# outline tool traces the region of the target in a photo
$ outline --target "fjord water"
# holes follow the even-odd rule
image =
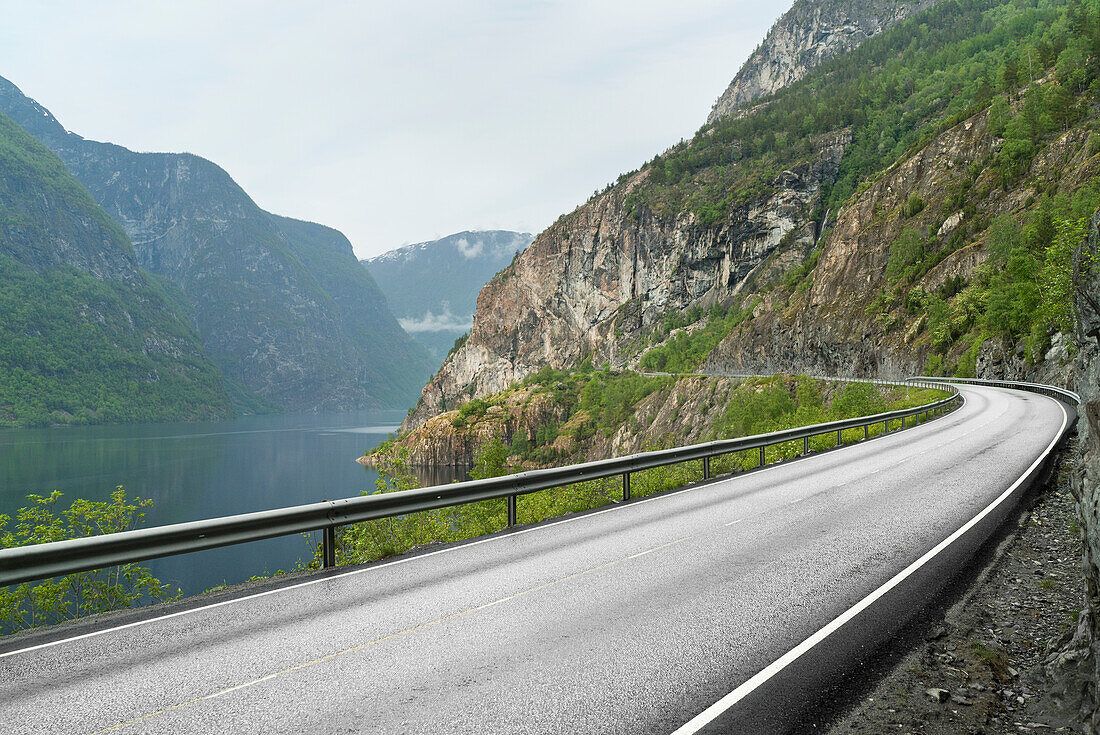
[[[404,411],[363,411],[338,413],[255,416],[219,422],[0,430],[0,514],[14,515],[29,493],[45,495],[56,489],[64,493],[59,510],[78,498],[106,500],[117,485],[123,485],[128,495],[152,499],[155,504],[147,510],[146,527],[352,496],[375,487],[376,473],[353,460],[385,439],[403,417]],[[145,562],[157,577],[191,595],[224,583],[232,584],[256,575],[294,568],[298,561],[307,562],[313,554],[305,537],[296,535]]]

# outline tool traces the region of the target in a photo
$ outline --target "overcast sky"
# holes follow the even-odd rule
[[[276,213],[321,222],[344,231],[361,257],[466,229],[508,229],[537,232],[611,181],[699,129],[717,96],[791,0],[771,4],[750,0],[430,0],[334,2],[169,1],[0,0],[0,73],[52,111],[69,130],[143,151],[190,151],[219,163],[261,206]]]

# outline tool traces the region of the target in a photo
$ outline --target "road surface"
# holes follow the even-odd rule
[[[755,732],[781,730],[800,703],[813,700],[798,679],[783,684],[782,656],[809,663],[818,647],[803,643],[830,624],[840,627],[831,639],[855,635],[836,620],[962,527],[1009,488],[1055,440],[1069,419],[1061,405],[1047,396],[961,385],[966,404],[951,415],[902,432],[754,472],[421,554],[340,573],[213,605],[73,638],[61,628],[43,646],[41,637],[5,639],[0,645],[0,722],[5,733],[596,733],[685,733],[705,728],[738,731],[739,694],[761,682],[780,693],[767,695],[777,711],[753,721]],[[889,621],[861,621],[883,631],[897,621],[896,604]],[[915,610],[924,599],[919,593],[902,605]],[[812,670],[829,672],[828,654]]]

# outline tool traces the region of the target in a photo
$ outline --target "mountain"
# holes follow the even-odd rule
[[[184,309],[166,287],[140,269],[129,240],[53,153],[4,115],[0,114],[0,425],[25,425],[210,419],[228,416],[232,410],[218,370],[206,357]]]
[[[463,231],[437,240],[407,245],[363,261],[385,294],[389,305],[406,331],[429,350],[438,363],[442,362],[457,339],[470,329],[478,295],[484,285],[532,242],[532,234],[498,231]]]
[[[776,22],[761,45],[756,49],[712,108],[707,123],[712,124],[730,115],[747,104],[777,91],[800,79],[823,61],[851,50],[867,39],[913,14],[934,4],[936,0],[919,0],[907,2],[896,0],[797,0],[789,11]]]
[[[1100,22],[1079,4],[1031,7],[994,0],[961,0],[929,7],[827,61],[743,114],[721,118],[561,218],[483,289],[469,337],[445,362],[403,428],[410,429],[463,401],[499,391],[544,367],[571,368],[586,360],[618,366],[667,367],[895,376],[920,372],[1025,376],[1067,383],[1068,344],[1065,301],[1044,303],[1049,281],[1065,283],[1065,245],[1058,232],[1069,232],[1097,205],[1100,144],[1090,130],[1096,121],[1090,101],[1099,83]]]
[[[259,208],[225,171],[206,159],[186,153],[138,153],[116,145],[88,140],[65,130],[47,109],[22,94],[16,86],[0,78],[0,109],[52,150],[131,239],[139,266],[169,281],[185,295],[207,355],[220,368],[235,400],[246,409],[271,407],[287,410],[331,410],[374,406],[403,407],[411,403],[433,366],[426,352],[404,332],[386,306],[384,297],[341,233],[319,225],[276,216]]]

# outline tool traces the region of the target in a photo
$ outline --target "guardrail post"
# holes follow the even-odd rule
[[[508,518],[507,525],[510,527],[515,526],[517,522],[517,495],[513,494],[508,496],[507,497],[507,514]]]
[[[838,447],[842,445],[842,429],[838,429],[837,432],[837,445]]]
[[[805,437],[804,436],[803,456],[808,455],[809,451],[809,436]]]
[[[335,555],[335,526],[327,526],[322,529],[322,554],[323,568],[332,568],[336,566]]]
[[[889,419],[885,419],[887,420],[884,420],[884,433],[887,434],[889,433]]]
[[[631,496],[630,481],[630,472],[624,472],[623,475],[622,491],[623,489],[622,497],[624,501],[629,500]]]
[[[865,423],[864,427],[865,433],[865,439],[866,441],[869,437],[869,425]]]
[[[711,458],[709,456],[703,458],[703,479],[705,480],[710,479],[711,474],[710,461]]]
[[[759,463],[759,467],[764,467],[766,462],[765,455],[765,446],[761,446],[760,449]]]

